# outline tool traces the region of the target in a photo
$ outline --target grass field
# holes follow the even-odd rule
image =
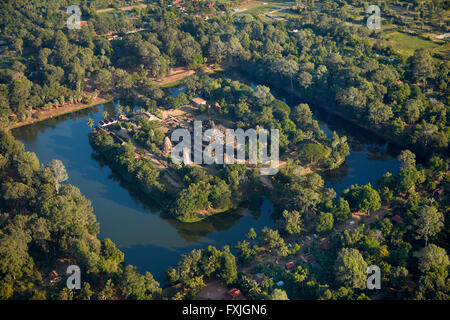
[[[443,53],[448,52],[450,48],[449,43],[444,41],[440,42],[432,41],[420,38],[419,36],[410,35],[403,33],[398,32],[394,32],[387,35],[385,43],[390,45],[404,57],[408,57],[412,55],[416,49],[428,49],[435,53]]]
[[[263,14],[277,9],[283,9],[292,6],[295,2],[291,0],[286,1],[280,0],[249,0],[248,2],[244,2],[238,6],[239,10],[239,13],[245,12],[250,14],[257,15]]]

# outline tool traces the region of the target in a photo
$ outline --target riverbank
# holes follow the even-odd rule
[[[426,156],[428,151],[424,151],[420,146],[409,143],[398,137],[394,137],[386,133],[387,128],[382,128],[378,129],[362,124],[349,116],[336,111],[336,104],[317,104],[304,96],[294,89],[284,86],[278,86],[273,82],[268,84],[263,81],[263,84],[285,93],[290,94],[310,105],[312,107],[326,112],[346,122],[350,123],[356,127],[391,143],[401,149],[408,148],[415,152],[418,158],[422,160],[427,160]],[[249,77],[240,70],[239,67],[233,66],[228,66],[223,73],[236,73],[239,77],[248,82],[252,82],[256,80]]]
[[[67,103],[61,107],[53,108],[46,110],[41,110],[39,116],[32,116],[27,120],[15,123],[9,126],[8,129],[12,129],[36,123],[52,118],[77,111],[89,108],[115,100],[115,98],[110,96],[102,98],[100,97],[95,98],[92,103],[87,104],[81,103],[77,103],[73,104],[71,103]]]

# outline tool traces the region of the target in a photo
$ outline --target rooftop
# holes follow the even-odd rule
[[[197,98],[193,98],[192,101],[196,104],[200,105],[201,104],[206,104],[206,100],[203,99],[199,97],[195,97]]]

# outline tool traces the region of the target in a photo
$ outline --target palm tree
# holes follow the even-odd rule
[[[87,125],[88,123],[88,126],[92,128],[94,124],[94,123],[92,119],[93,118],[88,118]]]
[[[103,113],[103,118],[106,119],[107,119],[107,118],[109,115],[108,111],[105,110]]]

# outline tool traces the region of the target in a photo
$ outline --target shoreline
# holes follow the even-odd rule
[[[298,98],[302,99],[312,107],[310,108],[316,108],[329,113],[347,122],[361,130],[365,130],[365,131],[378,137],[394,145],[399,148],[404,149],[405,147],[413,150],[420,159],[425,159],[427,151],[419,150],[419,147],[417,145],[408,143],[407,141],[402,141],[401,137],[394,137],[383,132],[387,130],[384,128],[376,129],[370,127],[360,123],[356,120],[348,116],[343,114],[336,111],[329,105],[325,105],[317,104],[309,102],[297,91],[290,88],[273,85],[273,88],[295,96]],[[250,81],[255,81],[251,77],[247,77],[239,68],[234,67],[224,71],[238,72],[240,78]]]
[[[92,107],[102,104],[110,102],[118,98],[113,96],[106,98],[98,98],[94,99],[93,103],[87,105],[82,103],[76,104],[72,106],[64,106],[56,109],[52,108],[49,110],[40,110],[42,115],[38,119],[33,119],[33,115],[28,119],[24,121],[13,123],[12,125],[6,126],[8,130],[36,123],[59,116],[67,114]],[[198,73],[194,70],[186,69],[181,74],[167,75],[164,79],[157,81],[156,79],[151,81],[163,89],[168,88],[179,85],[181,81],[185,78]],[[221,67],[215,69],[207,66],[205,71],[202,73],[209,74],[213,74],[219,71],[224,71]],[[166,79],[170,79],[169,83]]]
[[[70,106],[61,108],[60,112],[52,113],[56,110],[42,111],[43,115],[37,119],[33,119],[15,123],[7,127],[8,130],[13,129],[41,122],[45,120],[72,113],[77,111],[82,110],[103,104],[108,103],[117,99],[113,97],[106,99],[102,98],[98,99],[91,104],[85,105],[84,104],[80,106],[79,104],[71,107]],[[49,113],[47,115],[44,113]]]

